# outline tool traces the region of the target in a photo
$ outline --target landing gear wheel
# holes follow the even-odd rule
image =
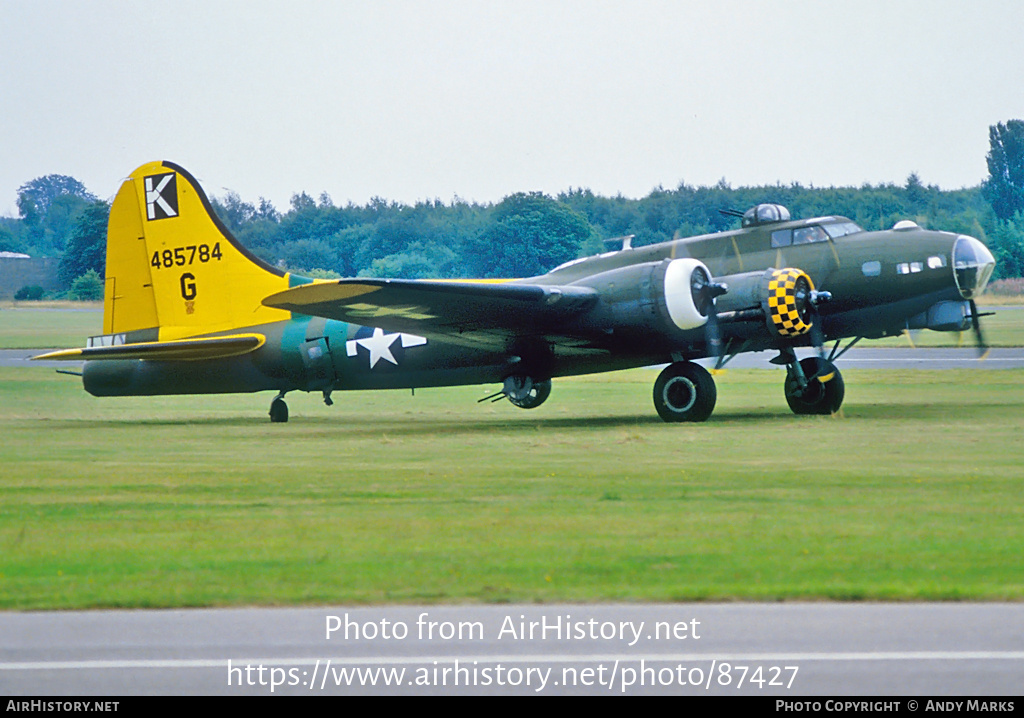
[[[288,409],[287,405],[283,399],[279,397],[274,399],[270,407],[269,415],[271,423],[286,423],[288,420]]]
[[[707,370],[697,364],[690,362],[677,362],[666,367],[655,382],[653,395],[656,409],[660,417],[667,422],[704,422],[712,413],[717,399],[717,390],[713,379]]]
[[[551,390],[551,380],[534,381],[529,377],[512,376],[506,379],[505,389],[507,397],[512,404],[522,409],[531,409],[539,406],[549,397]]]
[[[825,415],[837,413],[844,399],[845,387],[841,374],[834,364],[819,357],[808,357],[798,363],[807,381],[806,387],[801,390],[799,382],[792,371],[788,372],[784,387],[787,404],[796,415]]]

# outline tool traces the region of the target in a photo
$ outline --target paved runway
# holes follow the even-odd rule
[[[1001,348],[992,348],[984,359],[980,359],[977,348],[880,348],[857,345],[841,356],[836,362],[840,370],[850,369],[873,368],[951,369],[958,368],[986,369],[1024,368],[1024,348],[1017,347]],[[776,351],[741,354],[727,364],[728,368],[771,368],[769,360],[775,356]],[[814,353],[807,349],[797,351],[799,357],[810,356]],[[712,360],[701,360],[702,365],[713,366]]]
[[[372,694],[637,695],[647,694],[799,696],[1014,696],[1024,687],[1024,604],[927,603],[923,604],[824,603],[692,604],[665,605],[546,605],[359,607],[0,613],[0,695],[270,695]]]

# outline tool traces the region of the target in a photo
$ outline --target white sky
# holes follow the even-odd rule
[[[987,174],[988,126],[1024,115],[1024,3],[1019,0],[628,0],[448,0],[282,1],[0,0],[0,215],[16,216],[16,191],[24,182],[49,173],[71,174],[102,198],[112,197],[122,178],[143,162],[166,158],[187,167],[214,196],[233,189],[249,202],[263,195],[284,211],[294,192],[329,193],[337,204],[364,203],[373,196],[409,203],[422,199],[497,201],[511,192],[588,187],[602,195],[644,196],[657,185],[712,184],[724,177],[734,186],[798,182],[817,186],[903,183],[910,171],[946,189],[977,185]]]

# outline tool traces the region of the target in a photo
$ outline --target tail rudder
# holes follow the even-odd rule
[[[154,162],[139,167],[123,183],[112,205],[108,227],[104,316],[104,333],[109,335],[139,332],[139,338],[163,341],[288,319],[290,313],[261,305],[262,298],[290,287],[289,275],[261,261],[242,246],[218,218],[198,182],[186,170],[170,162]]]

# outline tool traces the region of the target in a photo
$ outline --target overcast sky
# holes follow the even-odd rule
[[[987,175],[988,126],[1024,115],[1024,3],[1019,0],[699,0],[549,0],[197,1],[0,0],[0,214],[15,216],[17,187],[50,172],[72,175],[103,199],[114,195],[122,178],[149,160],[171,160],[187,167],[213,196],[232,190],[249,202],[264,196],[284,210],[294,192],[329,193],[337,204],[366,202],[373,195],[410,204],[422,199],[497,201],[512,192],[587,187],[602,195],[644,196],[657,186],[713,184],[723,177],[734,186],[797,182],[816,186],[903,183],[910,172],[945,189],[977,185]]]

